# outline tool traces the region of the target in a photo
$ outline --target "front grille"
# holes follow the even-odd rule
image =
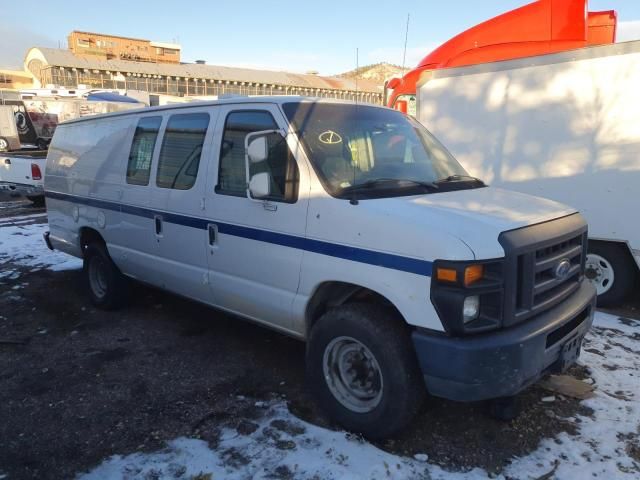
[[[565,338],[569,333],[573,331],[581,325],[589,316],[591,307],[587,307],[581,312],[577,315],[571,320],[560,327],[553,331],[547,336],[546,343],[546,348],[549,348],[555,345],[561,340]]]
[[[505,250],[506,273],[505,282],[505,314],[503,321],[505,326],[515,325],[556,305],[577,290],[582,279],[586,254],[587,238],[586,224],[580,215],[576,215],[508,232],[502,234],[500,240]],[[564,275],[559,275],[558,267],[563,261]]]
[[[531,301],[527,307],[531,309],[537,309],[558,298],[566,296],[577,284],[582,271],[582,234],[568,240],[546,247],[538,249],[532,257],[534,264],[533,269],[534,273],[533,288],[530,292],[523,292],[522,296]],[[568,260],[570,265],[568,273],[561,278],[556,277],[555,270],[563,260]]]

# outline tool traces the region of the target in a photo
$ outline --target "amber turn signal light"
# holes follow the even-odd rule
[[[450,282],[455,283],[457,280],[457,273],[455,269],[443,268],[437,268],[437,280],[446,282]]]
[[[483,278],[484,274],[484,269],[483,265],[473,265],[465,268],[464,277],[464,285],[468,286],[478,281]]]

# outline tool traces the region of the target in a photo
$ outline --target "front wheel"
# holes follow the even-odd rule
[[[626,298],[633,286],[635,278],[635,261],[624,251],[622,246],[604,242],[591,242],[589,244],[589,252],[586,259],[585,276],[596,286],[598,306],[613,306],[620,303]]]
[[[112,310],[118,308],[126,301],[127,295],[127,279],[119,270],[110,257],[104,245],[99,243],[92,243],[85,248],[84,255],[83,271],[87,282],[89,295],[91,302],[97,307],[106,310]]]
[[[414,353],[409,331],[403,321],[391,310],[378,305],[360,304],[348,304],[330,310],[321,317],[312,328],[307,347],[307,377],[320,405],[331,417],[348,430],[359,432],[372,439],[388,437],[405,427],[417,412],[426,394],[424,382]]]
[[[5,152],[9,150],[9,143],[4,137],[0,137],[0,152]]]

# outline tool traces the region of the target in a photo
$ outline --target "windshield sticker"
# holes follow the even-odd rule
[[[342,137],[337,133],[331,130],[329,130],[320,134],[318,138],[321,143],[332,145],[342,143]]]

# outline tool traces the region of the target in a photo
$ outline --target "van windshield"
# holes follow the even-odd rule
[[[310,102],[294,102],[282,105],[284,112],[300,139],[324,186],[331,195],[340,198],[373,198],[431,193],[484,186],[481,181],[468,176],[466,172],[450,153],[439,143],[435,137],[416,121],[397,111],[372,106],[349,104]]]

